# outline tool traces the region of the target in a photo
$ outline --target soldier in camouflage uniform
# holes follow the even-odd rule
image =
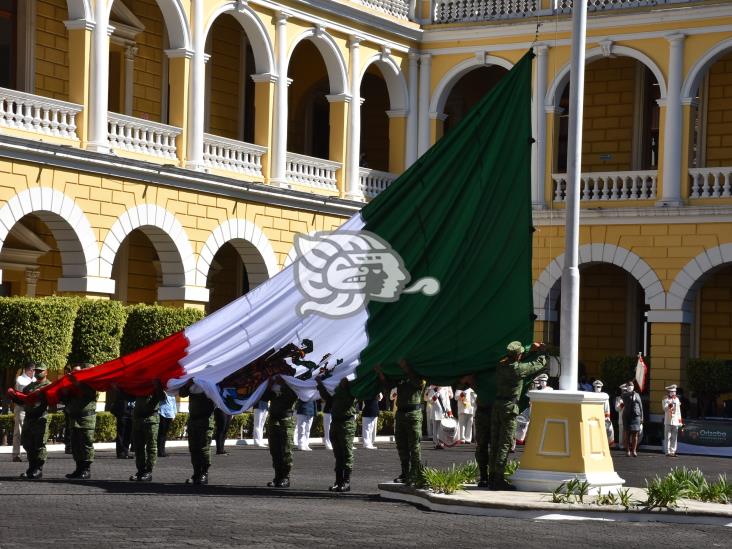
[[[323,400],[331,409],[330,439],[335,459],[335,467],[336,479],[335,484],[328,488],[332,492],[350,492],[350,480],[354,462],[353,441],[356,431],[356,398],[351,394],[349,381],[346,377],[342,379],[332,395],[327,391],[320,378],[316,378],[318,389]]]
[[[289,476],[293,460],[292,444],[295,426],[293,414],[297,396],[277,375],[275,378],[270,378],[270,386],[265,393],[262,398],[270,401],[270,408],[267,422],[268,442],[275,475],[273,480],[266,485],[270,487],[286,488],[290,486]]]
[[[200,485],[208,483],[208,472],[211,462],[211,444],[214,428],[214,402],[208,398],[199,386],[191,381],[180,390],[180,396],[189,398],[189,408],[187,429],[188,437],[188,443],[193,469],[193,476],[185,481],[188,484]]]
[[[152,481],[152,473],[157,457],[157,440],[159,424],[159,408],[162,401],[166,398],[163,390],[158,381],[156,389],[152,395],[136,397],[133,418],[133,430],[132,434],[136,460],[137,474],[130,476],[130,481]]]
[[[69,420],[71,449],[76,466],[75,471],[65,475],[69,479],[87,480],[91,478],[90,467],[94,459],[94,435],[96,423],[96,410],[97,394],[95,390],[87,385],[79,382],[75,377],[73,372],[91,367],[90,364],[83,363],[75,365],[72,372],[68,375],[76,390],[60,396],[65,405],[66,416]]]
[[[505,480],[504,473],[507,460],[515,435],[516,425],[516,418],[518,414],[518,401],[522,392],[524,379],[534,376],[546,368],[546,357],[535,353],[544,349],[543,344],[534,343],[525,357],[524,353],[525,349],[520,342],[514,341],[507,346],[507,356],[499,362],[496,371],[496,396],[492,411],[490,432],[491,436],[489,474],[489,485],[492,490],[516,490],[513,486]]]
[[[397,391],[396,401],[397,409],[395,416],[395,440],[401,464],[401,474],[393,481],[410,485],[418,481],[421,473],[421,450],[422,414],[424,381],[419,378],[405,360],[401,360],[400,365],[407,377],[396,382],[389,383],[378,365],[374,369],[385,392],[388,392],[392,386],[396,385]]]
[[[28,468],[26,472],[21,474],[21,478],[36,480],[42,478],[42,470],[47,456],[46,443],[48,436],[47,402],[43,393],[32,403],[14,399],[18,403],[23,404],[26,412],[21,431],[21,443],[27,454],[28,460]],[[43,363],[34,364],[34,374],[35,380],[29,384],[21,392],[26,395],[50,384],[46,377],[47,369]]]

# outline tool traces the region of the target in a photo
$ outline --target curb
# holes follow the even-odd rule
[[[681,524],[696,524],[732,527],[732,506],[727,510],[708,510],[710,512],[674,510],[642,510],[630,512],[618,507],[608,509],[600,506],[586,505],[580,508],[576,505],[558,504],[542,501],[531,502],[509,501],[514,492],[485,492],[496,496],[495,501],[478,501],[462,498],[458,495],[444,495],[391,483],[383,483],[378,486],[380,497],[387,500],[400,501],[424,507],[432,511],[453,514],[536,520],[569,521],[636,522],[642,523],[653,522]],[[517,494],[529,494],[524,491]]]

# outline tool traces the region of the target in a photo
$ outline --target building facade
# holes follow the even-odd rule
[[[534,51],[532,191],[535,227],[533,275],[537,338],[559,342],[559,283],[563,261],[571,0],[0,0],[0,264],[3,295],[79,294],[92,297],[216,309],[257,286],[293,260],[293,235],[335,228],[391,182],[442,136],[454,129],[466,112],[532,47]],[[582,266],[580,354],[592,376],[605,356],[646,353],[652,365],[651,401],[657,410],[666,384],[686,384],[686,362],[691,357],[732,358],[732,4],[723,0],[590,0],[583,147],[581,260]]]

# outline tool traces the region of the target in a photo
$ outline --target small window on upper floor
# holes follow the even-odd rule
[[[0,0],[0,87],[16,89],[17,28],[18,24],[17,9],[17,0]]]

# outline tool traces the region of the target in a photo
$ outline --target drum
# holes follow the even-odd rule
[[[525,413],[527,411],[516,417],[516,431],[515,435],[516,443],[520,445],[524,444],[530,421],[529,415]]]
[[[440,422],[439,432],[437,436],[439,442],[449,447],[456,445],[459,441],[458,434],[458,423],[453,417],[445,417]]]

